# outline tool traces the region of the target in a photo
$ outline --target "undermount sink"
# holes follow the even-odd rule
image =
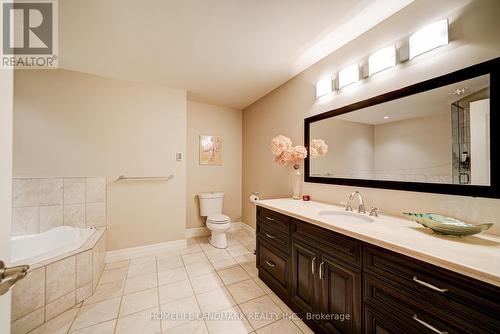
[[[335,211],[325,210],[318,212],[319,215],[327,218],[331,218],[339,221],[355,223],[367,223],[374,222],[374,219],[368,216],[366,216],[359,214],[351,212],[343,211]]]

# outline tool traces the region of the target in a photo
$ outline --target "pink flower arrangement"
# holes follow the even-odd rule
[[[272,139],[271,148],[272,151],[275,156],[278,156],[292,147],[292,142],[289,138],[282,135],[278,135],[278,136]]]
[[[328,146],[323,139],[313,139],[311,140],[310,149],[310,154],[311,158],[314,158],[321,157],[327,154],[328,150]]]
[[[272,153],[275,155],[275,161],[279,166],[293,165],[295,169],[307,156],[307,150],[303,145],[292,146],[292,142],[287,136],[279,135],[272,139],[271,148]],[[328,146],[324,140],[320,139],[311,139],[310,154],[311,158],[315,158],[325,156],[328,151]]]
[[[296,146],[292,146],[292,142],[289,138],[282,135],[280,135],[272,139],[271,148],[272,151],[275,156],[275,160],[277,164],[281,166],[292,165],[296,166],[304,160],[307,156],[307,151],[305,147],[300,145]]]

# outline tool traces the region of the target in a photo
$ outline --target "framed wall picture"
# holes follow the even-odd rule
[[[217,136],[200,135],[199,146],[199,159],[200,165],[222,165],[222,138]]]

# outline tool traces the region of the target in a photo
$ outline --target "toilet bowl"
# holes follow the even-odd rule
[[[229,217],[221,214],[217,215],[208,216],[206,221],[206,225],[209,230],[211,230],[211,236],[209,237],[209,241],[211,245],[217,248],[227,248],[227,241],[226,232],[230,229],[231,225],[231,221]]]
[[[224,196],[224,192],[210,192],[208,193],[204,193],[198,194],[198,196],[200,207],[200,215],[206,217],[206,226],[211,232],[211,236],[208,238],[211,245],[217,248],[227,248],[227,241],[226,232],[231,228],[231,221],[229,217],[222,214],[223,200]]]

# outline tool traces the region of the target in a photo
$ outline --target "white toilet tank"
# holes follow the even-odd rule
[[[200,207],[200,215],[206,217],[212,215],[218,214],[222,214],[224,194],[223,192],[211,192],[207,193],[202,193],[198,194],[199,201]]]

